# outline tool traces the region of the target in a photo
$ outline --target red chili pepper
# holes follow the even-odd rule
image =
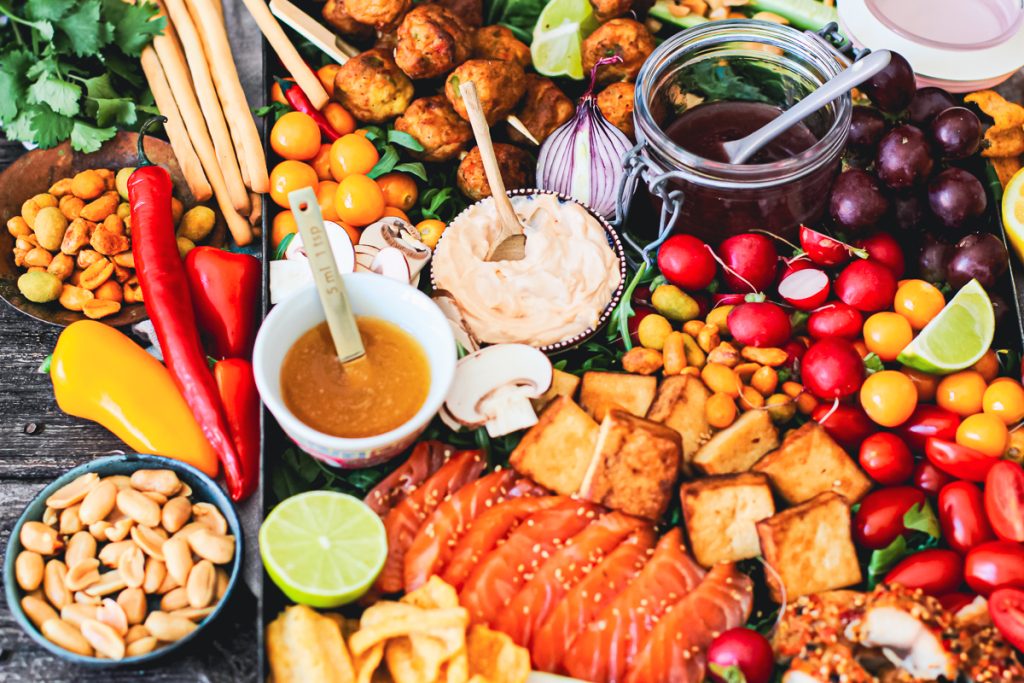
[[[144,124],[138,136],[139,167],[130,177],[127,184],[133,229],[132,252],[147,311],[154,325],[166,363],[179,389],[224,468],[228,491],[233,500],[239,501],[247,487],[238,455],[229,433],[222,404],[200,340],[183,264],[178,252],[171,210],[172,182],[168,171],[150,162],[144,152],[145,133],[150,125],[165,118],[157,116]]]
[[[323,133],[329,140],[334,141],[341,137],[322,113],[314,107],[299,85],[278,79],[278,83],[285,97],[294,110],[308,114],[315,121]]]
[[[243,487],[239,499],[247,498],[255,489],[259,480],[261,432],[260,426],[261,408],[261,401],[255,382],[252,366],[249,361],[238,358],[230,358],[216,363],[214,367],[214,375],[222,403],[225,408],[228,426],[237,451],[240,457]]]
[[[185,259],[185,269],[200,329],[204,333],[211,355],[218,359],[229,358],[250,358],[256,333],[256,308],[261,282],[261,265],[259,260],[251,255],[234,253],[212,247],[202,246],[191,250]]]

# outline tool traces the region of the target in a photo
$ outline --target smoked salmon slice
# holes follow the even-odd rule
[[[456,450],[452,447],[437,441],[425,441],[417,444],[404,462],[368,492],[364,499],[365,503],[382,518],[396,505],[419,486],[445,463]]]
[[[601,612],[571,644],[564,660],[565,667],[571,676],[589,681],[619,683],[624,680],[628,668],[663,614],[701,583],[706,573],[687,552],[682,543],[682,531],[675,527],[659,541],[654,553],[635,579],[606,605]],[[663,679],[648,679],[653,682]]]

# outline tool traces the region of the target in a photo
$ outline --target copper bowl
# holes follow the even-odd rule
[[[20,214],[23,202],[37,194],[44,193],[57,181],[87,169],[100,168],[116,169],[136,165],[137,133],[121,132],[94,153],[86,154],[72,150],[68,141],[51,149],[29,151],[0,174],[0,223],[4,226],[9,219]],[[55,301],[43,304],[31,302],[23,297],[17,287],[17,279],[25,270],[15,265],[13,253],[15,239],[5,227],[0,230],[0,297],[17,310],[39,321],[58,326],[66,326],[85,317],[82,313],[68,310]],[[174,194],[187,210],[198,204],[189,189],[169,143],[148,136],[145,145],[149,159],[169,170],[174,184]],[[131,304],[124,307],[116,314],[103,318],[102,322],[118,328],[139,322],[148,318],[143,304]],[[226,226],[218,213],[217,224],[205,244],[222,247],[226,241]]]

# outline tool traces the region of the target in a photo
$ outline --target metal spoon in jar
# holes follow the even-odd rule
[[[887,67],[893,55],[889,50],[879,50],[854,63],[842,72],[763,127],[741,139],[722,143],[725,155],[731,164],[744,164],[757,152],[782,133],[803,120],[808,116],[872,77]]]
[[[500,232],[491,245],[485,261],[509,261],[522,260],[525,256],[526,237],[521,223],[507,195],[490,135],[490,131],[474,85],[470,80],[460,85],[460,91],[481,156],[487,180],[497,212]]]

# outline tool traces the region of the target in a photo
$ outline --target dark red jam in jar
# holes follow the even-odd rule
[[[844,68],[838,57],[818,36],[780,25],[750,20],[731,20],[705,24],[675,35],[654,51],[638,77],[635,108],[638,141],[642,141],[648,179],[672,172],[671,188],[683,191],[683,200],[675,230],[692,233],[712,243],[751,229],[762,229],[792,237],[801,223],[812,223],[826,212],[830,186],[840,167],[840,158],[848,136],[851,108],[849,96],[843,96],[782,135],[744,164],[728,164],[720,143],[741,138],[772,120]]]

